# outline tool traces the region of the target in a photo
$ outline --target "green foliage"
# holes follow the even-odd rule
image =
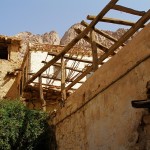
[[[50,149],[49,145],[50,145],[51,129],[47,122],[47,114],[43,112],[35,110],[30,110],[26,108],[23,104],[18,101],[13,101],[4,100],[0,101],[0,150],[32,150],[36,149],[36,150],[40,148],[40,144],[42,147],[44,144],[46,150]]]

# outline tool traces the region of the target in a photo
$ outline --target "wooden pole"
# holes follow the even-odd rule
[[[64,55],[63,57],[66,59],[77,61],[87,63],[92,63],[92,61],[84,59],[80,59],[72,57],[71,57]],[[53,52],[49,52],[48,55],[55,56],[59,55],[58,54]]]
[[[104,17],[98,21],[102,22],[106,22],[109,23],[118,24],[122,25],[131,26],[135,25],[136,22],[133,22],[119,19],[113,18]],[[87,18],[88,20],[92,20],[95,19],[96,16],[94,16],[88,15]],[[146,26],[142,24],[141,28],[145,27]]]
[[[94,31],[92,30],[91,29],[90,36],[91,46],[92,50],[93,62],[93,71],[96,71],[98,68],[98,60],[97,49],[95,36],[96,36]]]
[[[39,90],[40,96],[40,100],[42,103],[43,111],[46,111],[46,100],[45,102],[43,93],[42,82],[42,78],[40,74],[39,79]]]
[[[64,57],[61,57],[61,92],[62,102],[62,106],[63,108],[66,98],[66,94],[65,85],[66,75],[65,64]]]
[[[107,52],[108,50],[108,48],[97,42],[95,42],[95,45],[104,52]],[[87,35],[86,35],[82,38],[89,43],[91,43],[90,37]],[[75,27],[74,31],[75,30],[77,34],[80,34],[82,31],[80,29],[76,29]]]
[[[119,41],[118,40],[110,35],[94,27],[93,30],[97,33],[112,41],[115,42]],[[82,22],[81,20],[81,24],[86,27],[90,25],[89,24],[83,20]],[[125,46],[124,42],[122,46]]]
[[[113,9],[116,10],[123,12],[128,13],[135,15],[141,16],[145,15],[146,12],[144,11],[139,11],[129,8],[119,5],[114,5]]]

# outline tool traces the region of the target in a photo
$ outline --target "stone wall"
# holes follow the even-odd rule
[[[59,150],[122,150],[137,149],[135,145],[138,142],[139,134],[137,130],[140,124],[142,115],[145,111],[142,109],[136,109],[132,108],[131,104],[131,100],[146,99],[146,84],[150,79],[150,68],[149,70],[150,62],[150,41],[149,43],[150,35],[150,23],[142,31],[138,33],[134,39],[127,44],[123,49],[108,62],[95,72],[93,76],[88,79],[77,91],[68,98],[65,107],[58,112],[54,122],[56,126],[56,133]]]

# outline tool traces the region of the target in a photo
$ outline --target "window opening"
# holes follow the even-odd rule
[[[0,46],[0,59],[3,59],[8,60],[8,47],[6,46]]]

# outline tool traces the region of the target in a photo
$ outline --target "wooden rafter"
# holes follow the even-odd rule
[[[97,42],[95,42],[96,47],[100,48],[103,52],[108,52],[109,48],[108,48]],[[91,43],[90,38],[88,35],[85,35],[83,39],[88,42]],[[74,29],[78,35],[79,34],[82,32],[80,29]],[[115,53],[114,51],[113,56]]]
[[[56,77],[50,76],[52,75],[46,75],[44,74],[40,76],[43,78],[49,79],[57,81],[61,81],[61,79]],[[73,82],[73,80],[67,79],[64,81],[69,82]],[[36,73],[28,73],[28,75],[34,75]],[[83,81],[79,81],[78,83],[85,83]]]
[[[98,21],[109,23],[117,24],[129,26],[134,26],[135,24],[135,22],[128,21],[114,18],[103,17],[101,20]],[[96,16],[94,16],[88,15],[87,18],[88,20],[92,20],[95,19]],[[142,24],[140,28],[142,28],[146,26]]]
[[[109,52],[105,53],[99,58],[98,62],[99,64],[104,61],[107,57],[114,53],[114,49],[115,50],[119,47],[129,38],[139,29],[140,29],[142,25],[146,23],[150,18],[150,10],[148,10],[146,14],[139,19],[134,26],[129,29],[115,44],[110,47]],[[88,67],[78,78],[76,78],[72,83],[66,87],[66,90],[68,90],[73,86],[84,77],[88,74],[87,73],[91,72],[93,68],[93,66]]]
[[[119,5],[114,5],[113,9],[116,10],[127,13],[135,15],[141,16],[145,15],[146,12],[144,11],[140,11],[129,8]]]
[[[65,66],[65,69],[72,70],[76,72],[82,72],[80,73],[84,72],[80,69],[75,69],[71,67]],[[61,67],[61,63],[57,63],[53,64],[53,66],[60,67]],[[42,61],[42,63],[46,63],[48,62]]]
[[[94,27],[93,30],[97,33],[112,41],[115,42],[119,41],[118,40],[110,35]],[[81,26],[82,24],[85,28],[86,27],[90,25],[86,22],[84,21],[81,21]],[[125,46],[124,42],[122,46]]]
[[[84,59],[80,59],[78,58],[72,57],[65,55],[64,54],[64,58],[67,59],[71,60],[76,61],[87,63],[92,63],[92,61]],[[55,56],[59,55],[58,54],[53,52],[49,52],[48,55]]]
[[[150,10],[146,11],[148,12],[134,10],[123,6],[117,5],[115,4],[119,1],[117,0],[111,0],[101,12],[96,16],[88,16],[87,19],[92,20],[90,24],[89,24],[84,21],[80,23],[86,28],[82,31],[79,29],[75,29],[78,35],[67,45],[65,46],[61,52],[57,54],[57,53],[50,52],[47,54],[54,56],[49,62],[43,61],[44,65],[41,69],[30,78],[26,84],[27,85],[34,82],[34,81],[38,76],[39,78],[39,87],[41,88],[43,84],[41,79],[44,78],[52,79],[52,82],[56,80],[61,82],[61,84],[60,88],[62,100],[66,100],[66,92],[71,89],[75,84],[79,83],[83,83],[81,79],[91,72],[96,70],[100,64],[104,64],[105,60],[111,56],[116,54],[116,50],[121,47],[126,45],[123,43],[126,42],[138,29],[143,28],[145,23],[149,20],[150,16]],[[98,29],[94,26],[99,22],[102,22],[119,24],[124,25],[131,26],[131,28],[119,39],[117,39]],[[81,58],[70,56],[68,56],[69,49],[71,52],[71,50],[80,39],[83,39],[90,43],[92,51],[93,61],[86,60]],[[104,17],[106,14],[110,9],[112,9],[135,15],[142,16],[137,22],[133,22],[119,19],[109,18]],[[56,76],[43,75],[43,72],[49,68],[51,66],[59,66],[59,70],[61,70],[61,79]],[[95,33],[97,33],[112,41],[113,41],[113,45],[108,48],[103,45],[95,40]],[[91,66],[87,66],[86,69],[81,70],[76,68],[78,67],[73,65],[70,67],[67,66],[67,63],[65,63],[64,58],[66,61],[71,60],[73,60],[75,64],[76,63],[82,62],[86,63]],[[75,75],[70,74],[69,78],[67,78],[65,73],[66,69],[70,69],[72,71],[76,71]],[[98,48],[103,51],[100,56],[97,52],[97,48]],[[42,99],[42,90],[40,89],[41,93],[40,94],[40,99]],[[66,82],[70,82],[70,83],[66,88]],[[61,60],[61,64],[58,64],[58,60]],[[45,85],[50,87],[52,87],[49,85]]]
[[[57,61],[71,49],[75,44],[89,32],[103,17],[118,1],[119,0],[111,0],[103,9],[97,16],[90,24],[87,28],[84,29],[82,33],[81,33],[68,44],[63,50],[64,51],[62,51],[56,56],[46,64],[33,76],[26,82],[26,85],[30,84],[32,82],[39,76],[47,69],[53,64]]]
[[[96,46],[102,50],[103,52],[107,52],[108,50],[109,49],[98,42],[95,41]],[[90,39],[91,38],[87,36],[89,35],[86,35],[82,38],[89,43],[91,43]],[[74,31],[75,30],[77,34],[78,34],[82,33],[81,29],[78,28],[77,30],[75,27]]]

